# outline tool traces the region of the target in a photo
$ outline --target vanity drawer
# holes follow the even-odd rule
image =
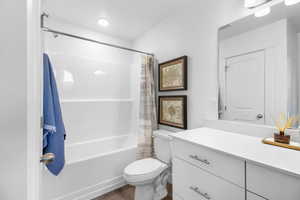
[[[245,164],[243,160],[240,160],[226,154],[221,153],[209,149],[204,147],[198,146],[179,140],[172,140],[172,148],[173,156],[182,159],[191,163],[201,168],[210,172],[227,180],[242,187],[245,187]]]
[[[245,200],[245,190],[220,178],[217,177],[197,167],[179,159],[173,158],[173,185],[174,193],[180,194],[183,200]]]
[[[280,172],[280,171],[270,168],[266,167],[262,167],[254,164],[247,163],[247,190],[271,200],[300,200],[300,179]]]

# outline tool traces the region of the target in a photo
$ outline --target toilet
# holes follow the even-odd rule
[[[170,144],[171,138],[170,136],[171,132],[164,130],[159,130],[154,132],[154,150],[155,154],[154,158],[148,158],[136,161],[128,165],[124,170],[124,178],[127,182],[129,184],[136,187],[135,192],[135,200],[160,200],[167,196],[167,190],[166,186],[171,172],[170,168],[171,160],[171,155]]]

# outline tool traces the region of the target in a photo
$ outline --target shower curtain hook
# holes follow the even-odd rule
[[[44,11],[41,15],[41,28],[43,29],[47,29],[44,25],[45,16],[47,18],[49,18],[49,14],[45,12]]]

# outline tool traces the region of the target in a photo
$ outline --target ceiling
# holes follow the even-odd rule
[[[68,22],[86,27],[90,29],[125,39],[132,40],[136,39],[138,37],[165,18],[178,12],[186,6],[188,1],[194,1],[192,0],[115,0],[45,0],[44,10],[51,16],[61,19]],[[107,27],[102,27],[97,24],[98,18],[106,18],[111,25]]]

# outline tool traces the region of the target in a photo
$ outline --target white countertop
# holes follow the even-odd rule
[[[199,145],[225,153],[243,159],[247,161],[274,168],[295,176],[300,177],[300,151],[297,151],[265,144],[261,143],[263,138],[253,137],[236,133],[229,132],[215,129],[207,128],[201,128],[197,129],[171,134],[172,138],[183,140],[194,144]]]

